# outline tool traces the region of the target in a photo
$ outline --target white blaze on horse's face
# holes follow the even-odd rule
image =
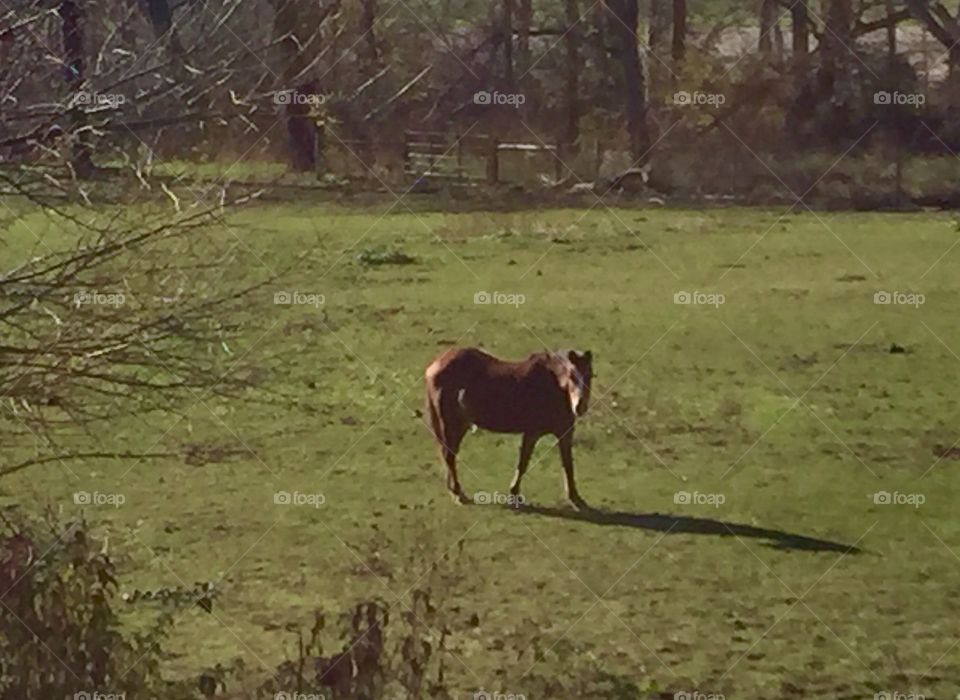
[[[589,403],[591,379],[591,358],[589,352],[580,354],[575,351],[570,351],[566,358],[569,373],[567,387],[571,408],[575,416],[580,417],[586,413]]]
[[[584,380],[580,372],[573,368],[571,372],[571,382],[569,388],[571,406],[575,415],[579,417],[583,415],[586,411],[588,398],[586,397],[587,389]]]

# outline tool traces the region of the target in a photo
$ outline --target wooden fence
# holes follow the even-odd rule
[[[555,178],[559,181],[564,170],[558,145],[554,144],[539,144],[502,142],[492,135],[471,135],[463,136],[441,132],[421,131],[404,131],[403,164],[404,172],[415,182],[427,179],[450,181],[460,184],[476,184],[480,182],[495,184],[501,182],[501,156],[505,153],[544,153],[553,156]]]

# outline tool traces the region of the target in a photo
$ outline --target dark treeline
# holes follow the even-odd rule
[[[394,4],[375,0],[215,0],[206,4],[189,0],[16,0],[0,12],[0,159],[8,165],[66,166],[78,180],[110,167],[141,169],[169,159],[231,163],[241,158],[283,159],[296,171],[338,172],[349,161],[360,174],[386,177],[400,169],[406,129],[431,130],[468,138],[484,135],[535,145],[557,144],[559,180],[563,183],[650,165],[665,187],[721,192],[737,183],[752,188],[770,173],[801,188],[839,157],[872,157],[885,168],[912,156],[951,155],[960,149],[960,133],[949,117],[960,96],[960,25],[945,4],[928,0],[757,0],[744,4],[715,0],[502,0],[498,2],[436,0]]]

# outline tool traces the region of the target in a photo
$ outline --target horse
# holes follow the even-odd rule
[[[427,366],[425,373],[426,407],[431,429],[447,468],[447,487],[455,502],[463,504],[471,501],[458,480],[456,459],[463,437],[472,426],[492,432],[522,435],[518,464],[509,490],[514,502],[520,501],[520,484],[538,439],[550,433],[556,437],[564,472],[566,497],[578,509],[588,508],[576,489],[572,451],[574,427],[577,419],[585,414],[589,404],[592,376],[592,353],[573,350],[534,353],[522,361],[505,361],[476,348],[451,348],[441,354]]]

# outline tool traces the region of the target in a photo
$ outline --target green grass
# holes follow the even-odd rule
[[[956,255],[956,225],[945,215],[793,214],[759,210],[571,210],[460,214],[365,211],[307,205],[248,209],[215,235],[242,237],[251,273],[282,269],[302,253],[305,258],[271,290],[252,298],[235,355],[263,367],[263,387],[292,397],[286,405],[204,400],[176,415],[122,421],[97,436],[105,445],[178,450],[189,443],[241,447],[242,454],[198,466],[174,462],[73,464],[77,479],[55,466],[17,475],[2,483],[4,501],[74,510],[72,491],[123,492],[123,507],[86,509],[105,531],[125,573],[124,589],[224,578],[214,614],[183,614],[170,671],[181,674],[240,654],[257,678],[294,649],[288,626],[307,622],[312,608],[340,611],[367,595],[393,602],[421,576],[407,561],[419,544],[437,559],[461,537],[475,566],[449,606],[455,653],[446,670],[456,688],[529,692],[531,676],[560,670],[570,656],[665,690],[723,693],[729,698],[867,697],[880,690],[951,698],[960,669],[958,584],[960,580],[957,462],[934,454],[958,439],[955,375],[960,368]],[[548,439],[541,441],[523,488],[534,512],[452,504],[430,437],[420,419],[423,368],[443,347],[456,341],[515,359],[546,346],[591,349],[596,357],[595,402],[578,431],[575,452],[581,494],[615,523],[579,519],[563,504],[560,462]],[[467,491],[507,491],[519,438],[478,433],[465,438],[461,474]],[[920,308],[872,303],[877,290],[921,292],[926,300]],[[277,490],[324,494],[320,508],[273,505]],[[321,306],[275,306],[272,292],[282,290],[325,295]],[[876,505],[868,495],[878,491],[925,494],[923,506]],[[523,294],[522,306],[475,305],[477,291]],[[680,291],[724,294],[720,307],[674,304]],[[724,495],[722,506],[675,504],[677,491]],[[411,264],[365,264],[358,257],[370,262],[405,253]],[[531,646],[552,651],[531,671]],[[836,545],[810,549],[798,535]]]

